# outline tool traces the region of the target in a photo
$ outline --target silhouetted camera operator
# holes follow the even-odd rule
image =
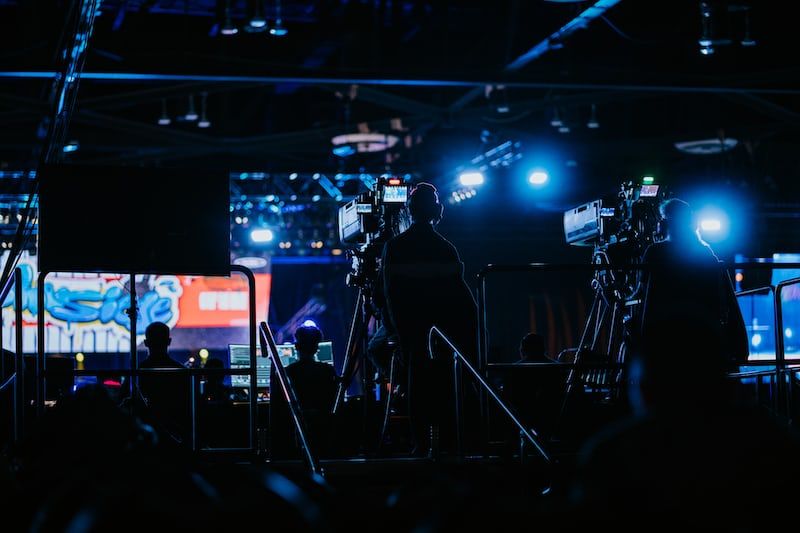
[[[711,248],[699,237],[697,220],[689,205],[682,200],[669,199],[660,206],[661,215],[660,232],[666,238],[662,241],[651,245],[644,254],[643,263],[650,267],[650,272],[645,272],[646,288],[641,328],[641,335],[647,343],[656,342],[665,331],[661,325],[667,317],[679,316],[690,311],[708,318],[707,334],[722,350],[732,369],[737,363],[748,359],[748,340],[742,317],[730,278]]]
[[[450,420],[452,395],[445,393],[452,388],[452,377],[448,370],[449,359],[445,357],[430,358],[428,352],[428,337],[431,327],[436,325],[449,337],[465,356],[471,357],[476,350],[477,312],[474,300],[463,278],[463,264],[455,247],[433,228],[441,220],[443,209],[434,185],[422,182],[411,193],[407,204],[413,222],[409,229],[387,242],[384,249],[382,261],[386,302],[392,330],[397,332],[408,374],[409,414],[411,418],[416,453],[425,453],[428,445],[428,429],[431,425]]]

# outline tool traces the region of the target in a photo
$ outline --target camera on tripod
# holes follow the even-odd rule
[[[410,184],[400,177],[394,176],[380,176],[373,189],[365,192],[339,208],[338,216],[339,236],[342,245],[355,247],[347,251],[353,261],[353,269],[346,279],[349,286],[365,288],[375,282],[378,270],[377,260],[381,253],[383,244],[392,237],[402,232],[408,220],[405,207],[408,199]]]
[[[663,187],[654,183],[652,178],[645,178],[641,184],[631,181],[623,182],[615,195],[595,200],[566,211],[563,220],[566,243],[575,246],[594,246],[592,262],[596,264],[629,265],[639,264],[647,247],[659,238],[660,203],[668,197]],[[630,298],[636,291],[640,277],[637,271],[609,270],[597,272],[596,280],[605,288],[614,290],[616,298]]]

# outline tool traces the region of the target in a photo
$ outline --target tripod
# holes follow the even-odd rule
[[[622,378],[622,371],[620,367],[625,361],[629,343],[629,326],[632,316],[632,311],[639,302],[635,298],[636,290],[628,297],[628,275],[624,272],[610,270],[598,271],[591,283],[595,295],[574,356],[574,365],[570,370],[567,380],[566,393],[562,404],[560,417],[562,421],[570,403],[583,386],[588,385],[594,390],[609,389],[609,400],[618,400]],[[609,264],[608,256],[601,251],[595,254],[595,264]],[[598,353],[598,348],[601,344],[604,349],[603,353]]]
[[[380,324],[381,320],[372,307],[369,288],[359,287],[355,307],[349,329],[345,358],[333,408],[334,416],[338,413],[343,403],[346,392],[360,372],[363,395],[362,428],[362,435],[366,436],[368,429],[368,421],[370,417],[370,394],[376,384],[369,378],[373,374],[374,366],[367,356],[369,347],[370,325]],[[383,414],[378,447],[382,445],[387,433],[397,374],[397,344],[387,338],[386,342],[392,353],[388,369],[380,369],[387,373],[388,386],[382,398],[383,402]]]

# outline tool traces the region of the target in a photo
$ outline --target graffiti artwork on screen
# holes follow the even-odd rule
[[[230,278],[216,277],[161,275],[140,275],[136,277],[136,291],[138,300],[137,341],[141,346],[146,326],[155,321],[165,322],[172,330],[173,348],[193,350],[198,348],[221,349],[232,343],[246,342],[249,311],[248,284],[244,276],[234,273]],[[45,283],[46,352],[125,352],[129,350],[130,324],[128,309],[130,303],[129,276],[117,274],[93,274],[55,273],[48,276]],[[38,311],[36,284],[37,275],[36,258],[25,254],[20,261],[23,283],[22,297],[24,348],[26,352],[35,352],[35,330]],[[256,277],[256,320],[266,320],[272,276],[267,272],[257,272]],[[3,305],[3,338],[6,345],[14,340],[14,301],[13,290]]]

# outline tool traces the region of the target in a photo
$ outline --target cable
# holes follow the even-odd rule
[[[621,37],[627,40],[641,44],[649,44],[647,45],[657,44],[657,41],[642,40],[633,37],[626,33],[618,27],[609,19],[604,15],[599,16],[609,27],[611,29]]]

